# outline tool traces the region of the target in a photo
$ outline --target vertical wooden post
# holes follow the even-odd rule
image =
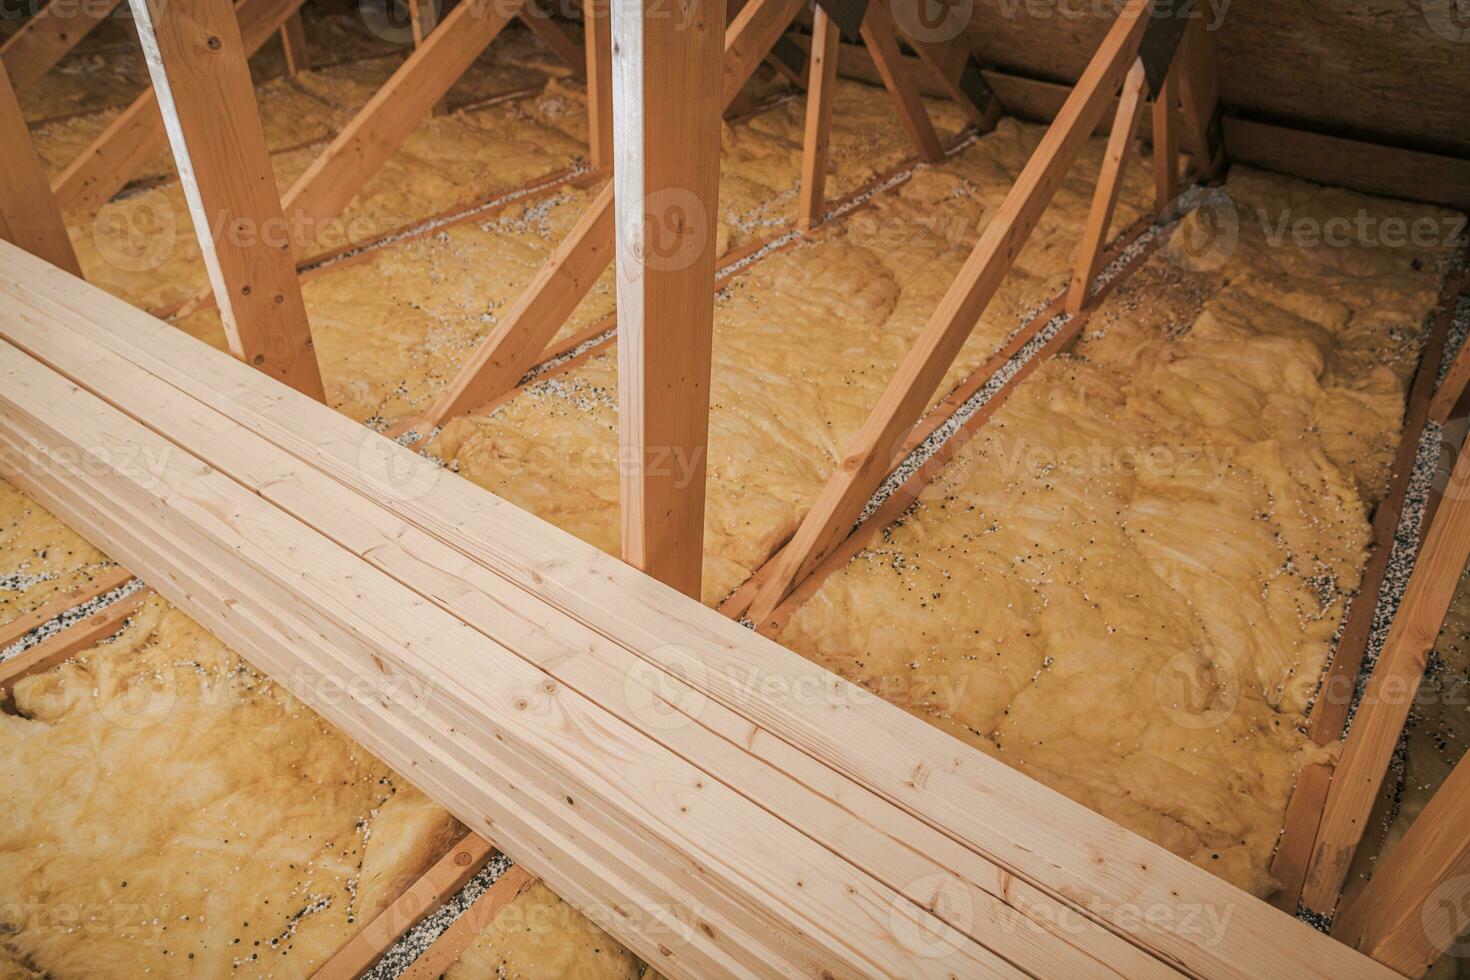
[[[34,146],[19,103],[4,66],[0,66],[0,175],[0,237],[67,271],[80,276],[80,267],[55,198],[52,193]]]
[[[589,160],[593,169],[602,170],[613,165],[612,58],[612,39],[609,0],[583,0],[588,122]]]
[[[1322,914],[1331,914],[1343,889],[1348,870],[1414,700],[1426,663],[1470,554],[1470,452],[1461,451],[1425,538],[1402,600],[1347,735],[1341,759],[1336,765],[1301,898],[1307,907]]]
[[[1161,214],[1178,197],[1178,133],[1179,67],[1177,62],[1169,72],[1164,83],[1155,95],[1152,111],[1153,129],[1153,156],[1156,193],[1156,207]]]
[[[292,254],[292,236],[283,215],[236,18],[230,0],[130,0],[153,84],[208,274],[233,353],[262,371],[317,399],[323,399],[323,389]]]
[[[310,59],[304,29],[299,10],[297,10],[281,25],[280,36],[285,58],[286,68],[288,76],[294,76],[310,69]]]
[[[840,38],[839,28],[822,7],[816,6],[814,16],[814,28],[809,77],[810,81],[806,96],[806,110],[801,191],[798,212],[798,226],[806,232],[821,221],[825,207],[825,179],[829,153],[830,127],[836,84],[836,76]]]
[[[434,0],[407,0],[413,40],[416,49],[422,46],[430,33],[438,25],[438,15]],[[449,113],[449,103],[447,94],[433,105],[430,111],[431,116],[441,116]]]
[[[1098,271],[1114,209],[1121,192],[1127,157],[1140,122],[1147,79],[1142,61],[1137,61],[1127,76],[1109,137],[1067,297],[1065,307],[1068,313],[1075,315],[1086,307],[1091,284]]]
[[[657,4],[614,4],[612,13],[614,108],[619,410],[623,559],[696,599],[701,587],[706,457],[721,119],[724,0],[692,0],[675,19]]]
[[[1214,36],[1202,20],[1193,23],[1186,34],[1178,58],[1179,89],[1182,106],[1185,138],[1194,157],[1195,168],[1203,179],[1210,180],[1217,176],[1224,163],[1223,143],[1219,142],[1217,120],[1219,97],[1218,61]]]
[[[1447,951],[1447,945],[1458,942],[1465,925],[1464,913],[1470,900],[1470,755],[1463,756],[1400,841],[1379,859],[1369,883],[1337,915],[1332,935],[1400,973],[1418,977]]]

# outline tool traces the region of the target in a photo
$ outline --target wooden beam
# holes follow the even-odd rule
[[[861,30],[861,34],[872,63],[892,99],[901,121],[923,160],[933,163],[943,159],[943,150],[912,73],[899,47],[891,15],[885,3],[869,3]],[[833,60],[839,64],[845,59],[845,44]]]
[[[576,42],[551,15],[540,10],[533,0],[527,0],[520,10],[517,16],[557,58],[578,77],[585,77],[587,64],[584,56],[583,47]]]
[[[416,49],[422,46],[438,23],[438,11],[435,0],[406,0],[413,42]],[[432,116],[444,116],[450,111],[447,91],[444,96],[434,103],[429,111]]]
[[[684,24],[655,7],[613,6],[615,165],[619,419],[622,558],[634,567],[698,600],[701,594],[710,381],[722,117],[725,0],[697,0],[683,8]]]
[[[139,34],[209,278],[231,350],[239,358],[312,398],[325,397],[266,143],[239,28],[228,0],[130,0]]]
[[[519,9],[523,0],[496,2],[467,2],[456,6],[401,65],[287,191],[282,208],[290,216],[297,258],[303,258],[323,223],[339,215],[499,33]]]
[[[0,183],[0,237],[75,275],[81,276],[80,266],[57,202],[50,189],[14,90],[4,70],[0,67],[0,171],[4,176]]]
[[[1059,115],[1016,180],[959,273],[813,506],[752,606],[751,616],[757,623],[770,614],[789,591],[847,536],[864,505],[895,463],[895,454],[982,314],[1135,60],[1147,18],[1148,0],[1129,0]]]
[[[916,38],[911,34],[907,35],[908,43],[929,67],[940,84],[955,101],[973,124],[983,132],[993,129],[1004,110],[983,76],[979,63],[970,49],[965,34],[961,33],[949,41],[937,42]]]
[[[167,138],[154,91],[150,88],[142,93],[107,126],[99,136],[68,165],[51,185],[63,212],[96,209],[120,192],[150,159],[167,148]],[[238,31],[246,57],[253,56],[299,8],[302,0],[241,0],[235,9],[238,20]]]
[[[1121,193],[1126,164],[1143,113],[1144,97],[1147,81],[1142,62],[1137,60],[1124,82],[1117,112],[1110,132],[1092,202],[1065,303],[1065,311],[1074,316],[1089,306],[1088,298],[1092,283],[1099,271],[1115,207]]]
[[[612,260],[614,249],[613,223],[614,194],[611,182],[594,199],[588,209],[519,296],[497,329],[486,339],[424,416],[423,431],[481,406],[515,386]],[[728,105],[739,93],[769,46],[787,27],[804,0],[751,0],[726,30],[723,62],[722,105]]]
[[[1470,554],[1470,452],[1459,453],[1439,507],[1426,534],[1403,598],[1348,731],[1341,758],[1334,770],[1303,893],[1303,902],[1309,909],[1330,916],[1342,892],[1353,857],[1421,682],[1425,665]]]
[[[1435,392],[1429,411],[1429,416],[1434,422],[1443,425],[1458,414],[1463,414],[1466,410],[1466,392],[1470,385],[1470,342],[1462,345],[1457,355],[1451,364],[1443,380]]]
[[[587,86],[589,161],[593,169],[602,170],[611,167],[613,159],[612,50],[612,42],[609,0],[583,0],[584,40]]]
[[[56,597],[37,609],[0,626],[0,651],[3,651],[35,629],[82,605],[92,602],[132,580],[132,573],[118,565],[100,572],[88,582]]]
[[[1223,140],[1220,131],[1219,80],[1215,32],[1209,30],[1203,20],[1194,20],[1188,29],[1177,57],[1180,99],[1184,128],[1184,137],[1189,147],[1196,172],[1206,181],[1216,179],[1225,163]]]
[[[303,23],[299,9],[285,20],[279,32],[284,55],[287,75],[293,77],[310,69],[311,65]]]
[[[1372,194],[1442,205],[1470,212],[1470,160],[1357,140],[1227,115],[1222,119],[1224,150],[1231,161],[1324,184],[1349,188]]]
[[[355,980],[381,959],[384,953],[406,933],[455,894],[488,863],[494,853],[493,845],[477,833],[469,832],[425,873],[316,970],[311,980]]]
[[[21,679],[52,669],[79,653],[90,649],[106,638],[120,631],[152,593],[145,588],[107,606],[19,654],[0,662],[0,711],[14,714],[13,687]]]
[[[1177,59],[1175,66],[1169,71],[1152,104],[1153,125],[1152,130],[1153,166],[1157,210],[1163,215],[1179,195],[1179,145],[1178,141],[1179,119],[1179,70]]]
[[[1006,962],[937,965],[989,975],[1012,965],[1035,976],[1161,976],[1174,969],[1196,976],[1390,976],[1365,958],[1017,772],[494,496],[381,439],[328,408],[305,399],[160,321],[13,248],[0,243],[0,336],[28,350],[140,423],[162,424],[187,444],[159,454],[169,476],[177,453],[206,449],[208,460],[184,464],[188,487],[226,476],[212,505],[187,515],[188,498],[145,485],[141,496],[158,503],[141,524],[110,522],[126,493],[90,493],[101,471],[48,485],[58,505],[75,506],[78,522],[176,566],[199,557],[132,529],[174,518],[205,521],[240,545],[217,570],[233,577],[246,562],[275,561],[290,582],[275,605],[207,582],[170,585],[221,636],[264,669],[272,668],[251,652],[250,614],[287,615],[337,584],[332,576],[303,577],[283,536],[253,523],[264,501],[403,582],[416,581],[423,601],[408,616],[421,629],[438,620],[438,610],[492,618],[495,635],[549,674],[554,690],[469,634],[444,643],[414,641],[376,666],[357,652],[397,616],[345,589],[338,612],[311,616],[287,654],[312,668],[346,661],[397,692],[385,706],[365,690],[358,717],[369,750],[391,755],[428,793],[502,785],[502,765],[514,790],[495,810],[454,805],[473,822],[493,813],[494,840],[518,858],[526,833],[551,845],[565,828],[591,835],[560,859],[525,863],[573,905],[587,901],[579,858],[627,856],[624,832],[606,838],[590,820],[604,805],[596,796],[551,803],[546,821],[523,825],[518,817],[541,802],[530,789],[556,777],[489,739],[479,769],[462,769],[469,729],[442,713],[453,704],[490,719],[508,742],[565,750],[569,730],[594,733],[584,754],[561,752],[579,774],[608,764],[605,786],[636,786],[643,753],[622,752],[621,729],[607,727],[576,691],[604,692],[607,706],[707,770],[723,755],[740,771],[767,766],[773,780],[743,788],[784,821],[887,881],[915,883],[908,895],[937,912],[914,938],[958,939],[942,925],[956,905]],[[808,855],[743,819],[743,807],[701,864],[675,874],[695,888],[729,867],[743,867],[742,881],[762,881],[766,851],[785,859],[774,888],[755,901],[789,920],[824,880],[804,877],[797,862]],[[90,417],[74,404],[52,414],[47,399],[16,398],[2,371],[0,428],[14,428],[32,405],[66,427]],[[404,706],[406,670],[437,669],[464,657],[456,680]],[[719,943],[695,923],[668,952],[631,944],[661,966]],[[405,764],[402,739],[423,737],[418,708],[457,732]],[[695,831],[709,812],[717,779],[692,796],[698,804],[666,826]],[[848,948],[901,928],[889,913],[858,926]],[[357,640],[341,633],[340,622],[371,609],[372,635]],[[646,910],[642,880],[614,884],[615,899]],[[646,917],[636,916],[611,928],[625,943]],[[929,957],[911,957],[897,972],[933,972]],[[664,772],[657,796],[681,794],[675,772]],[[661,804],[634,791],[619,796],[635,808]],[[337,716],[350,715],[335,686],[328,707]],[[136,447],[143,435],[132,428],[118,435]],[[359,570],[351,579],[358,589],[374,587]],[[46,467],[23,467],[25,476],[43,477]],[[102,508],[94,518],[79,493]],[[1229,912],[1225,923],[1200,909]],[[844,956],[824,964],[837,974]],[[524,711],[508,699],[531,698]]]
[[[1378,859],[1370,881],[1352,900],[1346,900],[1334,923],[1333,936],[1407,977],[1419,977],[1445,955],[1455,955],[1464,941],[1464,912],[1470,893],[1470,787],[1470,755],[1462,757],[1402,838]]]
[[[832,111],[835,100],[836,76],[840,35],[838,24],[830,18],[823,7],[817,6],[814,15],[814,43],[811,50],[810,83],[807,93],[800,194],[797,215],[797,225],[804,231],[809,231],[822,220],[825,206],[825,183],[829,152]]]
[[[53,0],[34,14],[0,46],[0,62],[17,92],[35,84],[58,62],[95,28],[110,16],[121,0],[89,0],[85,2],[70,0]]]
[[[436,980],[457,962],[479,934],[489,927],[503,910],[538,880],[518,865],[512,865],[480,896],[399,976],[400,980]]]

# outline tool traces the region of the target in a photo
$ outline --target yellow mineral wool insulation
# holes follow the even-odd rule
[[[26,677],[14,689],[19,715],[0,715],[0,949],[26,968],[54,977],[243,976],[305,977],[398,895],[447,848],[460,830],[455,820],[184,616],[154,596],[119,637],[49,672]]]
[[[1402,419],[1405,379],[1412,372],[1449,246],[1374,248],[1360,243],[1313,247],[1273,238],[1258,215],[1324,218],[1358,214],[1448,220],[1447,213],[1332,191],[1236,168],[1226,187],[1237,219],[1219,236],[1221,208],[1192,214],[1164,248],[1095,313],[1076,352],[1039,367],[924,491],[914,508],[835,574],[794,614],[780,641],[1258,896],[1275,887],[1266,870],[1297,769],[1327,754],[1303,735],[1304,715],[1370,542],[1367,510],[1382,494]]]
[[[554,977],[560,980],[640,980],[645,968],[640,960],[609,935],[538,881],[506,907],[472,942],[460,959],[443,974],[444,980],[537,980]]]
[[[9,623],[43,606],[57,596],[86,584],[99,572],[113,565],[109,559],[40,506],[5,481],[0,480],[0,626]]]
[[[875,196],[872,207],[818,233],[814,244],[769,256],[722,293],[717,302],[713,363],[703,599],[716,602],[746,579],[792,533],[947,287],[1044,130],[1007,120],[964,152],[938,166],[920,169],[900,190]],[[462,475],[612,554],[619,548],[615,357],[610,351],[558,377],[534,384],[488,415],[453,419],[429,448]],[[1031,311],[1043,304],[1066,283],[1102,149],[1095,140],[1083,155],[942,386],[946,390],[981,365]],[[1144,213],[1152,196],[1148,167],[1131,166],[1117,220],[1119,228]]]
[[[326,269],[303,282],[303,292],[330,404],[352,418],[396,420],[425,410],[489,333],[585,210],[594,193],[566,187],[552,195],[445,228],[427,237],[378,249],[360,261]],[[725,129],[717,240],[722,254],[794,221],[800,170],[801,118],[782,107]],[[838,196],[858,190],[879,173],[898,167],[913,151],[882,90],[852,82],[839,87],[833,125],[831,194]],[[613,272],[610,266],[559,334],[564,338],[613,312]],[[216,346],[225,346],[217,312],[208,309],[180,321],[180,328]],[[494,159],[531,144],[529,135],[506,146],[504,132],[487,126],[481,137],[484,157]],[[957,109],[935,102],[930,111],[946,136],[956,135],[965,124]],[[148,278],[159,289],[174,289],[167,276],[186,274],[173,259]],[[886,227],[869,229],[874,254],[886,244]],[[586,121],[579,100],[564,118]],[[568,106],[581,95],[562,89]]]

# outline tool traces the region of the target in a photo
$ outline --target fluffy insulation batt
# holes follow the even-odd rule
[[[46,511],[4,481],[0,481],[0,625],[9,623],[39,608],[65,592],[84,585],[99,572],[111,566],[110,560]]]
[[[1368,510],[1383,494],[1402,419],[1404,394],[1449,250],[1443,239],[1428,248],[1308,247],[1269,237],[1281,215],[1316,220],[1359,213],[1450,221],[1443,212],[1354,196],[1238,169],[1226,185],[1232,204],[1195,212],[1145,268],[1125,283],[1091,321],[1077,350],[1042,367],[954,459],[906,516],[834,576],[794,615],[781,641],[1257,895],[1273,890],[1267,867],[1297,768],[1324,755],[1299,730],[1350,595],[1357,587],[1369,537]],[[1217,234],[1222,216],[1239,234]]]

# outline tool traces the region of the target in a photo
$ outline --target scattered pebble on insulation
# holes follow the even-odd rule
[[[513,866],[510,859],[497,852],[483,869],[468,881],[463,888],[404,935],[386,951],[380,960],[363,975],[363,980],[390,980],[402,974],[462,914],[497,880]]]
[[[20,654],[69,627],[87,618],[105,607],[138,591],[144,587],[144,582],[135,578],[113,590],[66,610],[50,620],[37,626],[0,651],[0,662]]]

